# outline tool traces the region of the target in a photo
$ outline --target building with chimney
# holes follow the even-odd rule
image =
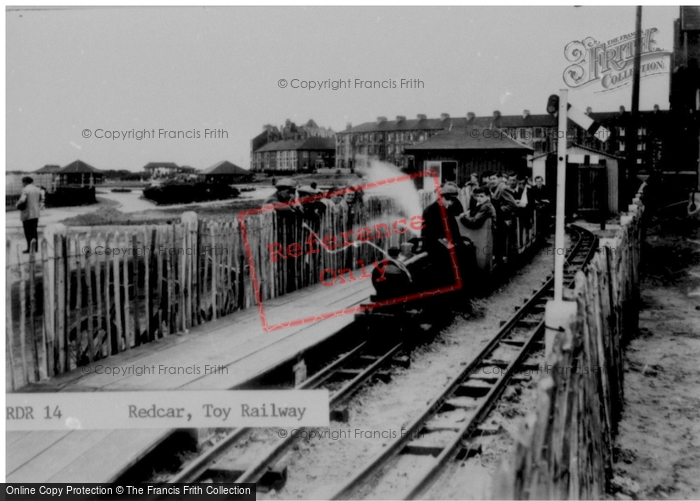
[[[503,115],[497,110],[490,116],[477,117],[472,111],[461,117],[453,117],[443,112],[439,118],[430,118],[420,113],[414,120],[398,115],[394,121],[381,116],[374,122],[369,122],[353,127],[348,125],[347,129],[336,134],[336,168],[352,168],[371,159],[375,159],[394,164],[409,172],[419,169],[414,155],[406,153],[406,149],[429,139],[440,132],[472,126],[485,130],[495,131],[532,149],[534,157],[555,151],[557,142],[557,118],[547,114],[531,114],[528,109],[519,115]],[[629,117],[629,113],[611,112],[595,112],[588,106],[587,113],[595,120],[602,123],[611,133],[610,138],[604,143],[569,120],[567,136],[570,142],[617,157],[624,157]],[[656,110],[640,113],[641,120],[637,130],[639,141],[637,146],[638,154],[637,161],[640,166],[652,166],[659,160],[662,141],[658,139],[668,112]]]
[[[334,163],[335,151],[335,132],[329,127],[319,127],[312,118],[303,125],[298,126],[288,118],[283,126],[278,127],[268,124],[263,127],[263,131],[251,140],[251,162],[250,167],[252,172],[277,171],[290,171],[312,170],[318,166],[332,167]],[[300,157],[297,162],[297,151]],[[329,152],[330,147],[333,151]]]

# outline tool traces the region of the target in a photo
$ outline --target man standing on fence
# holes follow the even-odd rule
[[[44,192],[34,185],[32,177],[26,176],[22,179],[23,187],[20,199],[15,206],[21,211],[20,218],[23,223],[24,231],[27,242],[27,250],[23,251],[26,255],[31,251],[36,252],[38,247],[38,223],[40,215],[40,211],[43,207],[44,203]]]

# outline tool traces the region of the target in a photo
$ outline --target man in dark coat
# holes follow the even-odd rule
[[[423,216],[425,226],[422,231],[422,237],[424,241],[424,247],[429,253],[439,247],[445,248],[448,243],[447,236],[445,230],[445,224],[438,200],[436,200],[425,209]],[[460,238],[459,228],[456,219],[464,210],[462,205],[458,198],[459,191],[456,185],[452,183],[446,183],[441,192],[447,217],[447,222],[450,229],[452,244],[456,243]]]
[[[20,198],[15,206],[21,211],[20,218],[23,224],[25,236],[27,241],[27,249],[24,253],[29,253],[32,249],[35,253],[38,249],[38,223],[41,210],[44,204],[44,194],[42,190],[34,185],[32,177],[26,176],[22,179],[23,187]]]
[[[495,227],[497,221],[497,217],[495,209],[490,200],[490,195],[488,189],[477,188],[472,192],[476,202],[476,207],[468,213],[461,214],[459,218],[462,223],[467,227],[471,229],[477,229],[481,228],[487,219],[492,218],[492,226]]]

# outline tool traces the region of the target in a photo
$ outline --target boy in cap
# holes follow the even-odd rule
[[[296,193],[296,182],[290,178],[284,178],[277,181],[275,187],[277,191],[266,199],[263,203],[263,206],[268,205],[274,205],[282,203],[288,203],[290,204],[283,207],[276,207],[275,209],[278,213],[282,212],[289,213],[300,213],[304,211],[300,205],[293,203]]]

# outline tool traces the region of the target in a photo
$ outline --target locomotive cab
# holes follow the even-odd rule
[[[384,268],[375,267],[372,273],[372,282],[376,292],[370,299],[374,302],[400,298],[433,290],[455,284],[455,271],[452,265],[450,250],[446,246],[437,253],[433,250],[431,254],[424,250],[424,241],[420,238],[415,238],[401,245],[401,249],[391,248],[388,252],[390,258]],[[460,269],[460,274],[463,283],[476,265],[474,257],[473,245],[466,239],[463,245],[457,246],[457,259]]]

